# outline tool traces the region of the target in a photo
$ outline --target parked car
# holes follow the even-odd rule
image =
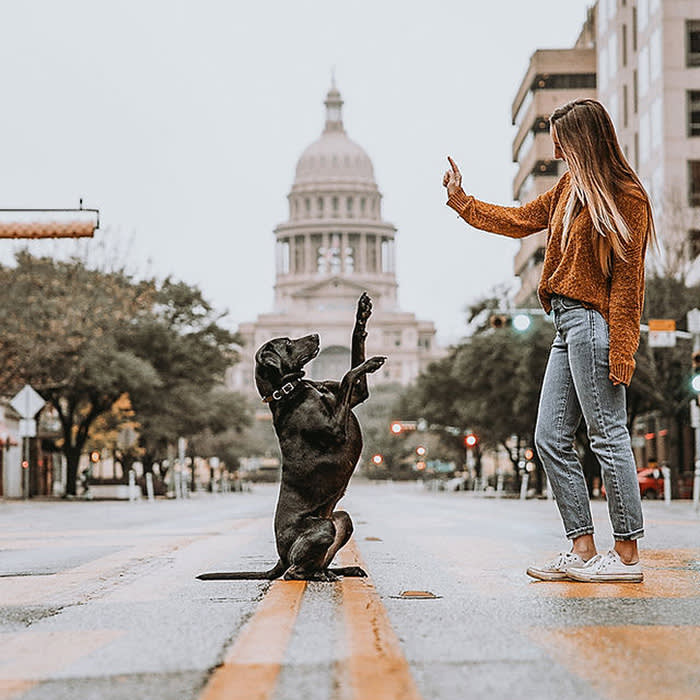
[[[642,498],[655,499],[663,497],[664,493],[664,481],[663,474],[660,468],[656,467],[648,467],[637,470],[637,476],[640,489],[640,494]],[[604,485],[601,488],[601,496],[606,498],[606,493]]]

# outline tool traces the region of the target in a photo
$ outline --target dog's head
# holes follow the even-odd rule
[[[280,387],[285,376],[295,374],[302,375],[304,366],[318,354],[320,346],[319,334],[312,334],[296,339],[284,338],[276,338],[267,342],[258,349],[255,356],[255,380],[258,391],[262,397],[267,396]]]

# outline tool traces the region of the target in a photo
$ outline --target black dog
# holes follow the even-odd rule
[[[386,357],[375,357],[365,360],[366,324],[372,309],[370,297],[364,292],[358,302],[356,320],[352,338],[351,367],[340,382],[303,380],[303,367],[319,353],[319,336],[315,334],[296,339],[276,338],[266,343],[256,352],[255,382],[263,401],[269,404],[282,456],[282,477],[274,525],[279,562],[268,572],[224,572],[200,574],[199,579],[274,579],[283,575],[287,579],[334,581],[339,576],[367,576],[360,567],[328,568],[334,556],[348,541],[354,529],[348,512],[334,510],[346,489],[362,450],[362,438],[358,421],[351,409],[368,398],[367,373],[373,373],[384,364]]]

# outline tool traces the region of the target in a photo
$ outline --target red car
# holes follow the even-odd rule
[[[664,495],[664,479],[661,469],[657,467],[648,467],[637,470],[637,476],[640,489],[641,498],[653,499],[662,498]],[[605,497],[606,494],[604,486],[601,486],[601,496]]]

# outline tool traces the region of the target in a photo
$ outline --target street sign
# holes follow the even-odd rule
[[[28,419],[33,419],[37,413],[46,403],[44,399],[27,383],[11,400],[10,404],[15,411],[20,414],[21,418]]]
[[[675,347],[676,343],[676,322],[672,319],[650,319],[648,324],[649,332],[649,347]]]
[[[19,424],[19,437],[23,438],[27,437],[29,438],[36,437],[37,422],[33,419],[20,419]]]
[[[700,334],[700,309],[695,308],[687,312],[687,320],[688,332],[696,334]]]

